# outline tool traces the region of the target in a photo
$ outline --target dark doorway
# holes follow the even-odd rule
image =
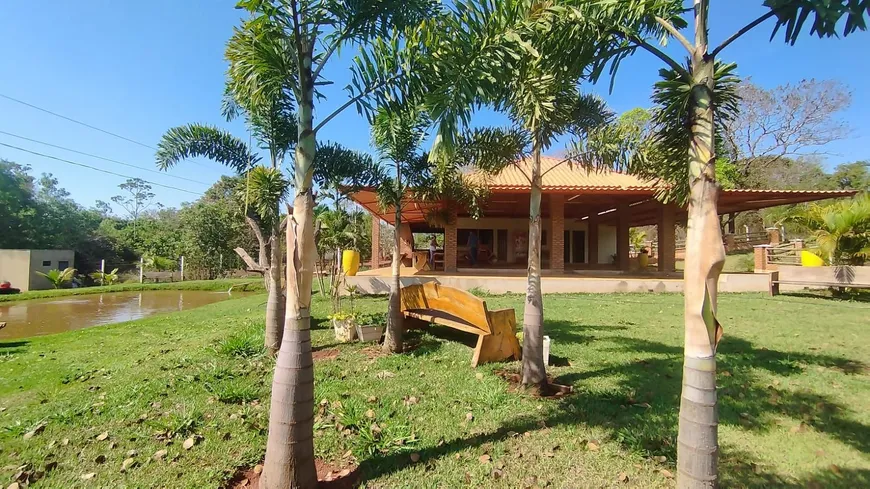
[[[507,261],[508,240],[507,236],[508,232],[504,229],[500,229],[502,230],[497,230],[497,259],[499,263],[506,263]]]
[[[585,254],[585,248],[586,244],[585,235],[585,231],[572,231],[572,239],[573,263],[586,263]]]

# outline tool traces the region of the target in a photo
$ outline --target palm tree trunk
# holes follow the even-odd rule
[[[397,194],[398,199],[395,209],[394,241],[393,248],[392,279],[389,297],[389,322],[382,351],[397,353],[403,351],[403,318],[401,310],[400,284],[401,258],[400,254],[401,244],[400,229],[401,223],[401,203],[403,190],[401,176],[401,165],[396,162],[397,185],[398,189]]]
[[[714,61],[707,56],[707,0],[695,0],[696,32],[696,50],[692,58],[693,87],[691,96],[692,136],[689,151],[689,169],[690,189],[684,278],[685,332],[685,352],[678,439],[678,489],[705,489],[718,487],[718,425],[715,350],[722,331],[715,317],[718,281],[725,257],[717,209],[718,187],[715,181],[715,148],[713,95],[714,85]]]
[[[302,95],[299,105],[299,137],[296,149],[295,182],[296,195],[292,211],[293,215],[287,225],[287,287],[284,332],[273,378],[268,438],[264,466],[260,485],[260,489],[313,489],[318,485],[314,457],[313,429],[314,415],[314,375],[310,331],[310,312],[315,256],[312,178],[317,136],[313,130],[313,106],[314,84],[312,78],[312,58],[310,49],[305,53],[300,53],[301,64],[299,76]]]
[[[545,390],[547,385],[546,370],[543,360],[543,309],[541,287],[541,243],[542,225],[540,212],[542,195],[541,188],[541,145],[536,141],[533,151],[533,159],[531,181],[530,212],[528,251],[527,291],[525,300],[523,322],[522,381],[523,385],[536,389],[540,392]]]
[[[269,239],[269,266],[266,273],[267,287],[268,292],[266,308],[265,346],[269,354],[274,356],[280,348],[284,324],[284,306],[282,294],[281,273],[281,256],[279,242],[280,224],[276,223],[271,230],[271,235]]]

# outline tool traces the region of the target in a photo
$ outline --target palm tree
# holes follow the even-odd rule
[[[71,282],[75,275],[76,269],[70,268],[69,267],[63,270],[53,269],[46,273],[36,271],[35,273],[47,279],[52,284],[55,289],[59,289],[64,285]]]
[[[818,252],[829,265],[853,265],[860,266],[870,259],[870,195],[865,194],[848,201],[838,201],[827,204],[812,204],[796,208],[781,222],[790,222],[810,231],[815,240]]]
[[[382,109],[375,118],[372,127],[372,138],[383,158],[391,162],[395,172],[393,177],[383,179],[377,190],[381,208],[385,209],[390,207],[394,208],[394,234],[392,270],[392,278],[389,295],[389,312],[385,338],[382,349],[386,352],[403,352],[403,317],[401,311],[400,289],[401,261],[401,246],[402,202],[410,187],[417,187],[408,183],[416,180],[418,184],[429,159],[418,150],[425,134],[426,120],[418,110],[410,109]]]
[[[277,352],[280,345],[283,322],[283,309],[280,267],[281,263],[279,240],[280,223],[279,204],[287,194],[289,185],[281,172],[278,155],[272,157],[273,164],[269,167],[258,166],[260,159],[245,142],[229,133],[212,126],[197,124],[170,128],[159,143],[156,157],[158,166],[162,169],[168,169],[184,159],[196,157],[205,157],[225,165],[245,175],[247,184],[244,199],[246,203],[245,220],[251,228],[259,244],[258,260],[254,260],[243,248],[235,250],[250,270],[264,274],[268,294],[266,308],[265,347],[272,353]]]
[[[822,37],[836,36],[837,23],[845,17],[843,35],[866,29],[867,4],[850,0],[780,0],[762,2],[767,11],[714,48],[708,40],[709,0],[693,0],[694,42],[680,32],[690,24],[682,17],[687,11],[682,0],[579,0],[570,2],[562,18],[579,26],[591,27],[601,33],[599,62],[593,72],[600,74],[605,64],[612,61],[612,73],[623,58],[640,48],[662,60],[669,68],[661,71],[663,80],[657,84],[655,99],[659,106],[655,130],[646,149],[652,153],[652,158],[644,158],[641,150],[635,163],[655,163],[672,182],[687,182],[674,188],[687,190],[688,217],[685,272],[685,356],[678,442],[678,488],[709,488],[718,486],[718,460],[716,369],[715,352],[723,331],[717,319],[717,283],[725,258],[717,209],[718,186],[716,180],[716,131],[733,106],[721,91],[728,86],[722,80],[733,67],[717,64],[717,59],[726,47],[768,19],[775,19],[773,34],[784,28],[786,43],[794,44],[810,15],[814,17],[810,33]],[[655,46],[656,40],[674,38],[689,56],[688,65],[682,64]],[[553,45],[571,46],[570,30],[566,36],[555,35]]]
[[[297,110],[296,124],[298,128],[293,177],[295,196],[287,227],[287,291],[284,333],[273,379],[269,432],[261,488],[269,489],[297,487],[310,488],[317,484],[313,445],[313,368],[310,344],[310,309],[315,257],[314,176],[317,165],[317,132],[352,104],[364,111],[370,98],[390,91],[398,81],[417,76],[411,66],[413,58],[402,54],[411,46],[400,41],[404,28],[418,24],[438,11],[438,3],[433,0],[381,0],[361,2],[310,2],[302,0],[240,0],[237,5],[247,10],[253,17],[245,23],[257,31],[257,39],[270,38],[274,40],[261,49],[259,42],[251,45],[252,54],[263,52],[263,56],[243,56],[231,66],[231,76],[240,81],[235,92],[236,98],[254,106],[269,100],[273,88],[287,83]],[[352,97],[315,124],[315,99],[322,96],[316,88],[327,82],[322,78],[324,71],[340,48],[347,45],[360,48],[351,85]],[[368,56],[375,45],[394,47],[388,56]]]
[[[96,271],[90,274],[91,278],[96,281],[100,281],[100,285],[112,285],[119,280],[118,272],[119,268],[114,268],[111,272],[107,273],[102,271]]]

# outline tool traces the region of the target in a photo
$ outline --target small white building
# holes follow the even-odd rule
[[[53,287],[49,281],[35,272],[46,273],[53,269],[63,270],[69,267],[74,267],[74,260],[75,252],[71,250],[34,250],[0,249],[0,282],[10,282],[11,286],[22,291],[49,289]]]

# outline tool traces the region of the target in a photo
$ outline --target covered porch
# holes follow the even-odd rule
[[[540,218],[542,226],[541,261],[542,275],[572,278],[607,278],[614,274],[625,276],[634,273],[647,278],[680,279],[675,275],[677,251],[676,226],[686,224],[686,208],[656,200],[656,185],[631,175],[610,171],[592,172],[563,165],[555,158],[545,157],[541,163],[544,169]],[[482,217],[474,217],[465,209],[450,201],[424,202],[410,198],[403,204],[401,225],[398,231],[402,242],[400,252],[408,272],[476,276],[524,276],[527,267],[530,196],[530,186],[521,162],[488,179],[490,196],[482,206]],[[727,190],[721,190],[718,205],[720,215],[768,207],[853,195],[853,191]],[[371,274],[389,273],[386,245],[380,244],[381,222],[394,225],[394,209],[379,209],[374,189],[362,189],[350,197],[373,215]],[[656,239],[652,242],[649,266],[640,268],[630,241],[630,228],[641,226],[656,226]],[[428,263],[429,235],[438,237],[434,263]],[[415,246],[415,235],[427,237],[417,241],[426,245]],[[727,235],[722,238],[727,243],[735,238]]]

